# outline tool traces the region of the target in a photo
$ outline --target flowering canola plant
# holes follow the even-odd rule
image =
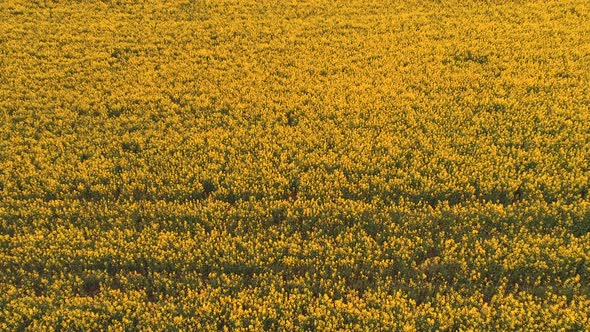
[[[303,1],[205,0],[3,0],[0,7],[0,331],[121,330],[298,330],[403,331],[426,330],[489,330],[574,331],[590,329],[590,3],[585,0],[458,1],[312,0]]]

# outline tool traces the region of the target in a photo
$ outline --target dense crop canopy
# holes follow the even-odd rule
[[[121,0],[0,0],[0,330],[355,330],[579,330],[590,327],[590,5],[587,0],[521,1],[251,0],[141,1]]]

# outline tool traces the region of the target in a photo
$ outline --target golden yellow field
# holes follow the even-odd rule
[[[448,330],[495,331],[590,331],[590,4],[587,0],[437,1],[367,0],[186,0],[182,1],[82,0],[0,0],[0,331],[224,331],[414,331]]]

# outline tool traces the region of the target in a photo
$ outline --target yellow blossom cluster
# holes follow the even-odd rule
[[[578,331],[590,329],[590,3],[586,0],[508,1],[328,0],[0,0],[0,331],[230,331],[349,331],[484,330]]]

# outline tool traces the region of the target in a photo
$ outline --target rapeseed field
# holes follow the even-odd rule
[[[386,0],[160,0],[0,0],[0,331],[324,331],[581,331],[590,329],[590,3],[586,0],[440,1]]]

